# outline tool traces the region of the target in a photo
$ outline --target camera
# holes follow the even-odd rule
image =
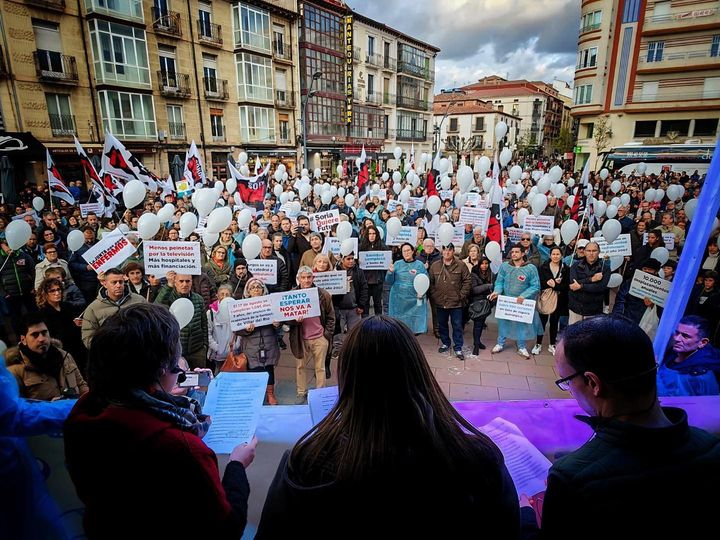
[[[185,387],[190,387],[190,388],[198,386],[203,387],[209,385],[210,381],[210,375],[206,372],[193,372],[189,371],[185,372],[186,378],[184,382],[178,383],[178,387],[184,388]]]

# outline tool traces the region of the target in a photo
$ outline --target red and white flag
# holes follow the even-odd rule
[[[76,201],[62,180],[60,173],[56,167],[50,155],[49,150],[46,150],[47,156],[47,163],[48,183],[51,196],[53,196],[65,201],[70,205],[74,205]]]
[[[206,185],[207,181],[202,162],[202,160],[194,140],[192,140],[191,145],[186,155],[183,175],[190,187],[194,187],[197,184]]]
[[[491,241],[496,241],[504,252],[504,239],[502,223],[502,212],[504,204],[503,192],[499,182],[500,170],[496,152],[495,154],[493,168],[493,183],[490,195],[490,214],[487,232],[487,239]]]

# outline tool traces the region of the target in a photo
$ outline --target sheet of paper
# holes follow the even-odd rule
[[[491,438],[501,451],[505,459],[505,464],[514,482],[518,495],[523,494],[530,496],[545,490],[547,476],[551,463],[523,434],[517,426],[501,418],[497,417],[487,424],[479,428],[484,433]]]
[[[338,400],[339,392],[337,385],[318,389],[310,389],[308,395],[308,403],[310,410],[313,425],[317,425],[322,420],[323,420]]]
[[[210,384],[205,404],[204,412],[211,416],[212,422],[210,429],[203,440],[216,454],[229,454],[238,444],[247,443],[251,440],[256,430],[269,375],[266,371],[259,373],[221,373]]]

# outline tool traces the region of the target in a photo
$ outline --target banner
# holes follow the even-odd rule
[[[554,235],[554,216],[543,216],[527,215],[523,228],[524,231],[539,235]]]
[[[418,245],[417,244],[418,227],[403,226],[395,237],[388,237],[386,244],[390,246],[398,246],[406,242],[414,246]]]
[[[505,230],[508,232],[508,241],[514,244],[519,242],[522,235],[525,231],[521,228],[517,227],[509,227]]]
[[[86,218],[88,213],[92,212],[100,217],[104,215],[105,209],[104,205],[101,203],[92,203],[82,204],[79,205],[80,209],[82,218]]]
[[[311,229],[316,232],[327,232],[331,230],[332,226],[338,224],[340,221],[338,208],[326,211],[316,213],[311,216]]]
[[[277,260],[273,259],[266,260],[258,259],[247,260],[247,265],[248,271],[252,273],[253,277],[258,279],[267,285],[277,285]]]
[[[207,182],[203,166],[201,157],[194,140],[192,140],[190,147],[186,154],[184,168],[183,177],[187,183],[189,188],[193,188],[197,184],[206,184]],[[190,190],[180,189],[179,182],[177,192],[191,191]]]
[[[110,268],[117,267],[135,252],[136,248],[130,243],[124,235],[106,235],[97,243],[82,255],[83,259],[92,267],[95,272],[99,274]]]
[[[426,197],[409,197],[407,205],[408,210],[419,210],[425,208],[425,201]]]
[[[340,270],[342,271],[333,271],[314,273],[314,285],[326,290],[329,293],[333,295],[346,294],[348,291],[348,277],[347,272]]]
[[[473,226],[480,226],[484,232],[486,231],[490,214],[490,212],[487,208],[463,206],[460,210],[460,216],[458,224],[462,225],[469,224]]]
[[[630,285],[629,294],[640,299],[649,298],[656,306],[664,307],[672,283],[657,276],[636,269]]]
[[[398,206],[401,206],[406,212],[408,209],[408,205],[406,204],[401,203],[397,200],[394,199],[392,200],[387,201],[386,208],[391,214],[394,213]]]
[[[231,331],[245,330],[251,323],[257,327],[271,324],[276,320],[273,309],[273,303],[270,294],[264,296],[237,300],[230,302],[229,308]]]
[[[273,312],[277,321],[294,320],[300,317],[307,318],[316,316],[320,316],[320,304],[317,289],[313,288],[301,289],[269,295],[273,303]]]
[[[359,254],[359,265],[362,270],[387,270],[392,260],[392,251],[361,251]]]
[[[517,304],[517,297],[499,295],[497,301],[495,316],[498,319],[502,319],[522,323],[531,324],[533,321],[536,301],[525,299],[522,304]]]
[[[616,256],[620,255],[625,256],[632,256],[632,251],[630,238],[630,234],[621,234],[612,244],[608,244],[602,237],[593,237],[590,241],[598,243],[601,256]]]
[[[181,274],[200,275],[201,269],[200,242],[154,241],[143,241],[143,247],[144,265],[145,273],[159,278],[164,277],[170,270]]]
[[[46,149],[46,158],[47,168],[48,184],[51,195],[65,201],[71,206],[75,204],[76,202],[72,194],[63,182],[59,171],[51,158],[49,150]]]

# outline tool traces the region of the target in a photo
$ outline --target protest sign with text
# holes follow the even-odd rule
[[[465,194],[466,196],[466,205],[472,206],[474,207],[480,205],[478,204],[482,202],[482,199],[479,193],[473,192],[469,192]]]
[[[407,242],[414,246],[417,244],[417,240],[418,228],[416,227],[403,226],[395,237],[388,237],[387,245],[393,246],[400,245]]]
[[[254,259],[247,261],[247,265],[248,271],[252,273],[253,277],[258,279],[267,285],[277,285],[277,260],[273,259],[264,260],[260,259]]]
[[[123,234],[117,235],[105,236],[97,243],[85,252],[82,256],[98,275],[109,268],[118,267],[137,250]]]
[[[526,216],[523,228],[524,231],[539,235],[553,235],[554,231],[554,216],[547,216],[541,215],[539,216],[531,215]]]
[[[257,327],[270,324],[277,320],[274,310],[274,306],[270,294],[265,296],[255,297],[232,301],[229,306],[231,328],[233,331],[244,330],[248,325],[253,324]]]
[[[330,271],[326,272],[322,272],[314,273],[314,285],[323,289],[324,289],[333,295],[338,294],[344,294],[348,292],[347,287],[348,286],[347,275],[346,271]]]
[[[522,228],[516,227],[509,227],[505,229],[508,233],[508,240],[512,243],[518,243],[524,231]]]
[[[480,226],[485,232],[486,231],[490,213],[487,208],[463,206],[460,210],[460,217],[458,224],[464,225],[469,224],[474,226]]]
[[[392,260],[392,251],[361,251],[359,257],[359,265],[362,270],[387,270]]]
[[[273,303],[273,311],[277,321],[294,320],[300,317],[306,318],[320,316],[320,306],[317,288],[299,289],[281,293],[275,293],[270,296]]]
[[[88,203],[86,204],[81,204],[79,205],[81,213],[81,218],[87,218],[88,213],[92,212],[99,216],[103,215],[105,211],[104,205],[101,203]]]
[[[338,224],[340,220],[339,215],[339,209],[334,209],[313,214],[311,224],[312,230],[318,232],[327,232],[331,230],[333,225]]]
[[[425,196],[421,197],[409,197],[407,205],[408,210],[419,210],[425,208]]]
[[[635,297],[643,299],[648,297],[656,306],[664,307],[672,283],[657,276],[636,269],[630,285],[629,294]]]
[[[615,241],[609,244],[605,241],[603,237],[593,237],[590,241],[598,243],[601,256],[632,256],[632,251],[630,238],[630,234],[621,234]]]
[[[498,319],[510,320],[516,322],[529,324],[533,322],[536,301],[525,299],[522,304],[517,303],[517,297],[513,297],[501,295],[497,299],[495,317]]]
[[[675,247],[675,233],[662,233],[662,237],[666,248],[671,252]],[[643,234],[643,245],[648,244],[648,234],[647,232]]]
[[[454,193],[453,190],[443,190],[439,192],[439,198],[443,201],[448,200],[453,201],[454,197]]]
[[[170,270],[182,274],[201,275],[200,242],[154,241],[143,242],[144,268],[146,274],[153,275],[159,278],[164,277]]]

